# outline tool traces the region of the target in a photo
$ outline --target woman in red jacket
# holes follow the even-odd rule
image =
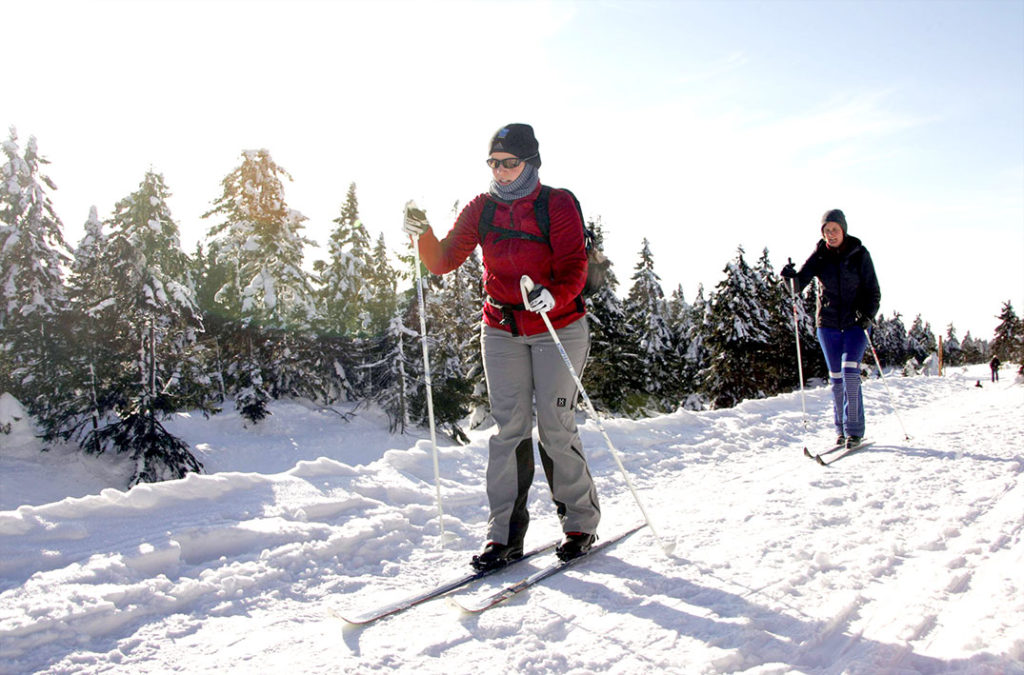
[[[587,552],[595,540],[601,512],[575,421],[576,386],[539,314],[546,312],[577,372],[582,374],[591,341],[581,292],[587,277],[587,258],[583,241],[583,225],[572,194],[552,188],[548,197],[549,231],[546,237],[538,224],[534,206],[541,191],[539,145],[529,124],[510,124],[501,128],[491,139],[488,163],[493,175],[489,191],[476,197],[462,210],[450,232],[439,242],[425,219],[406,218],[405,231],[417,239],[421,259],[433,274],[443,274],[458,268],[479,244],[483,253],[483,283],[487,299],[483,307],[482,349],[490,406],[498,428],[490,440],[486,482],[490,513],[487,545],[470,563],[479,570],[497,568],[521,556],[528,523],[527,499],[534,472],[532,433],[534,402],[537,414],[540,456],[565,537],[555,551],[565,561]],[[526,274],[536,283],[525,306],[519,282]],[[486,208],[488,225],[480,227]]]

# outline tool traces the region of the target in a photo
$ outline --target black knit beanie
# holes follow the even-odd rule
[[[538,169],[541,165],[541,159],[539,153],[539,145],[531,125],[526,124],[514,123],[505,126],[498,130],[491,139],[489,153],[500,152],[506,152],[526,161]]]
[[[834,222],[840,225],[844,236],[847,234],[847,224],[845,216],[842,210],[836,209],[831,209],[824,214],[822,218],[821,225],[823,230],[825,225],[829,222]]]

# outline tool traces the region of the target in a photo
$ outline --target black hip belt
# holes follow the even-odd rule
[[[485,302],[500,311],[502,318],[500,324],[509,326],[513,335],[518,337],[519,333],[514,317],[513,311],[523,311],[527,309],[523,303],[513,304],[500,303],[488,295],[485,299]]]

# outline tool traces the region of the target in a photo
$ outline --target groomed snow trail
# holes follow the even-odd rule
[[[0,470],[22,483],[16,493],[40,498],[0,512],[0,672],[354,672],[478,673],[482,669],[521,673],[787,673],[1024,673],[1024,484],[1024,386],[1010,382],[973,387],[985,371],[974,367],[939,378],[894,378],[889,386],[911,439],[906,439],[881,381],[864,383],[872,446],[825,468],[802,456],[802,447],[825,447],[831,439],[828,393],[822,388],[807,392],[811,432],[805,432],[798,393],[744,404],[733,409],[604,422],[661,536],[677,543],[673,558],[663,554],[647,529],[483,614],[464,617],[442,599],[359,629],[342,624],[334,612],[394,599],[462,571],[482,543],[486,517],[483,485],[487,431],[474,432],[472,445],[440,448],[448,544],[440,549],[429,442],[379,433],[379,420],[363,424],[293,404],[278,404],[269,424],[251,430],[228,412],[207,421],[183,417],[173,423],[214,473],[172,482],[49,501],[28,486],[60,468],[53,458],[26,451],[0,452]],[[619,532],[640,521],[641,515],[593,422],[586,422],[583,437],[602,499],[604,533]],[[559,530],[539,471],[531,500],[530,546],[556,537]],[[477,593],[528,573],[514,569],[467,590]],[[89,481],[105,474],[77,461],[68,465]]]

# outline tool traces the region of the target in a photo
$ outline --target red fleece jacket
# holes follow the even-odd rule
[[[547,315],[555,328],[562,328],[586,314],[582,299],[577,303],[587,278],[587,257],[584,247],[582,222],[571,195],[562,190],[552,189],[549,197],[550,244],[518,238],[506,238],[498,242],[496,233],[489,233],[483,243],[479,239],[479,222],[486,200],[495,201],[496,207],[492,225],[499,228],[518,230],[542,237],[535,213],[534,203],[540,191],[540,184],[531,194],[510,204],[499,202],[486,193],[475,198],[463,209],[449,233],[440,242],[430,229],[419,238],[419,253],[426,267],[434,274],[444,274],[460,267],[479,243],[483,252],[483,280],[485,293],[496,302],[505,305],[523,305],[519,279],[525,274],[551,292],[556,304]],[[540,315],[528,310],[513,310],[514,321],[520,335],[532,335],[545,332],[546,328]],[[510,331],[512,326],[502,323],[502,312],[490,303],[484,303],[484,320],[488,325]]]

